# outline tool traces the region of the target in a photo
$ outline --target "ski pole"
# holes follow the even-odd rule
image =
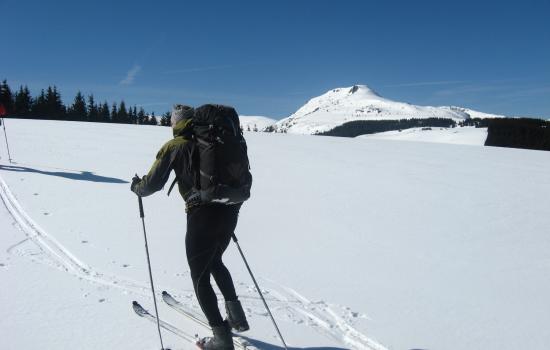
[[[7,145],[7,149],[10,165],[12,162],[12,161],[10,153],[8,141],[7,136],[5,124],[5,120],[6,119],[2,118],[2,123],[4,131],[6,144]]]
[[[259,286],[256,280],[242,251],[235,233],[232,233],[232,238],[235,243],[236,244],[241,256],[252,279],[259,294],[268,313],[277,332],[284,346],[285,350],[288,350],[288,348],[283,337],[275,320],[267,304]]]
[[[142,200],[142,197],[138,195],[139,208],[140,214],[142,221],[144,236],[148,267],[150,280],[153,297],[154,303],[157,322],[157,326],[161,345],[161,349],[164,350],[161,332],[160,327],[160,321],[159,317],[158,312],[156,297],[153,280],[151,265],[148,247],[144,217],[144,212]]]

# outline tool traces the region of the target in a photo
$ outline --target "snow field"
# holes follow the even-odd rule
[[[45,266],[53,269],[44,274],[49,281],[51,273],[62,271],[67,277],[67,283],[59,283],[58,288],[42,288],[23,300],[10,294],[7,299],[16,301],[12,311],[21,308],[43,310],[46,306],[63,309],[63,302],[45,306],[48,294],[57,295],[75,280],[80,287],[80,307],[89,302],[91,294],[98,304],[116,304],[116,316],[98,313],[91,315],[100,323],[128,325],[125,332],[94,334],[81,348],[107,348],[116,343],[122,348],[151,348],[157,341],[154,329],[130,312],[130,301],[136,298],[152,310],[141,228],[137,210],[137,201],[124,178],[132,174],[126,168],[122,176],[117,175],[117,168],[122,170],[126,158],[132,160],[135,145],[148,141],[140,135],[128,136],[140,129],[125,127],[75,123],[24,121],[13,121],[11,130],[20,137],[14,143],[20,157],[15,164],[1,164],[1,195],[7,220],[0,223],[1,227],[8,226],[17,227],[21,241],[7,249],[8,256],[37,263],[19,270],[18,285],[27,286],[35,282],[25,280],[26,268],[35,271]],[[145,199],[145,212],[157,291],[168,290],[176,295],[189,307],[198,310],[185,260],[184,244],[185,218],[182,199],[175,195],[169,198],[160,195]],[[358,333],[349,335],[340,329],[334,329],[318,323],[325,316],[329,322],[340,313],[338,305],[333,317],[328,305],[321,309],[309,307],[301,300],[293,300],[283,292],[284,286],[272,283],[274,289],[266,288],[264,292],[291,345],[298,346],[312,344],[335,346],[339,344],[355,344],[362,348],[372,348],[367,344],[376,344]],[[243,271],[234,274],[241,300],[246,303],[248,316],[255,329],[250,334],[255,345],[260,344],[262,348],[271,348],[280,343],[275,336],[271,324],[241,261],[232,263]],[[73,317],[68,317],[63,327],[66,332],[63,337],[48,338],[40,344],[40,348],[67,348],[76,341],[71,332],[73,328],[94,333],[96,328],[80,329],[83,324]],[[157,149],[171,133],[169,128],[148,127],[155,140],[142,164],[132,167],[136,169],[147,169]],[[193,334],[204,331],[164,308],[163,317]],[[121,346],[125,338],[137,332],[135,327],[141,327],[139,342]],[[37,144],[34,136],[39,130],[49,130],[51,136]],[[18,348],[20,344],[32,345],[34,342],[15,337],[9,348]],[[11,316],[33,323],[43,322],[41,318],[26,317],[15,312]],[[181,341],[167,333],[167,340],[177,349],[181,348]],[[73,170],[84,165],[86,154],[93,154],[85,171]],[[50,314],[58,328],[65,315]],[[29,214],[20,203],[21,196],[30,204]],[[176,220],[170,221],[158,214],[166,212]],[[32,164],[32,158],[39,153],[40,164]],[[76,302],[76,314],[85,316]],[[16,184],[12,186],[3,181],[4,176]],[[112,172],[97,171],[103,166],[110,168]],[[350,322],[345,331],[354,330]],[[154,199],[163,204],[163,208],[157,206]],[[269,284],[259,275],[260,283]],[[121,158],[121,150],[129,155]],[[115,141],[110,149],[108,140]],[[12,190],[15,187],[19,192],[16,196]],[[25,329],[15,328],[20,334]],[[32,217],[40,219],[39,225]],[[51,332],[45,326],[44,333]],[[157,227],[156,221],[164,223]]]
[[[256,133],[246,133],[254,178],[252,199],[243,206],[236,234],[288,343],[293,347],[324,349],[545,349],[550,340],[548,307],[550,290],[547,229],[550,223],[550,154],[546,152],[362,138],[351,139]],[[135,299],[152,311],[141,226],[135,197],[129,190],[129,181],[135,172],[145,173],[159,148],[171,135],[169,128],[25,120],[7,120],[14,165],[7,163],[5,149],[0,150],[1,197],[4,204],[0,207],[0,274],[9,286],[0,296],[5,314],[0,327],[11,335],[4,342],[5,349],[61,349],[77,345],[82,348],[158,349],[155,327],[134,315],[129,303]],[[192,291],[184,250],[185,219],[182,200],[175,194],[167,198],[164,192],[145,198],[146,223],[157,292],[166,289],[191,309],[199,310]],[[253,329],[245,335],[260,349],[278,349],[280,345],[235,247],[231,246],[225,256]],[[160,304],[160,316],[192,334],[204,331]],[[192,348],[168,333],[165,342],[176,349]],[[34,337],[25,336],[29,325],[33,325]]]
[[[464,127],[448,128],[430,127],[432,128],[412,128],[399,131],[391,131],[373,134],[363,135],[358,137],[362,138],[383,140],[414,141],[451,144],[484,146],[487,135],[487,128]]]

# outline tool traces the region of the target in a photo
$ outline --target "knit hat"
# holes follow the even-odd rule
[[[194,108],[186,105],[176,104],[173,107],[171,114],[171,125],[174,126],[180,121],[186,119],[192,118],[194,114]]]

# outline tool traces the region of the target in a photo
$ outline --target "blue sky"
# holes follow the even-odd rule
[[[199,104],[213,102],[234,105],[241,114],[270,116],[278,119],[292,113],[309,99],[335,87],[366,84],[387,98],[423,105],[457,105],[499,114],[550,117],[550,1],[358,1],[162,1],[40,1],[0,0],[0,14],[3,34],[0,55],[0,79],[7,79],[12,89],[24,83],[35,93],[51,84],[57,85],[65,101],[70,103],[78,89],[86,94],[93,93],[98,100],[119,101],[139,105],[158,114],[167,111],[173,103]]]

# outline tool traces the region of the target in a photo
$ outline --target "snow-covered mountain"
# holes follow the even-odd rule
[[[447,107],[418,106],[388,99],[381,96],[366,85],[355,85],[351,87],[336,88],[310,100],[293,114],[288,117],[277,122],[275,126],[278,132],[284,132],[302,134],[313,134],[328,131],[347,122],[359,120],[395,120],[415,118],[444,118],[459,121],[471,118],[492,118],[505,116],[489,114],[475,111],[465,108],[451,106]]]
[[[259,132],[269,126],[273,125],[277,120],[262,116],[246,116],[240,115],[239,117],[242,129],[246,131],[248,130],[252,131],[256,128]]]

